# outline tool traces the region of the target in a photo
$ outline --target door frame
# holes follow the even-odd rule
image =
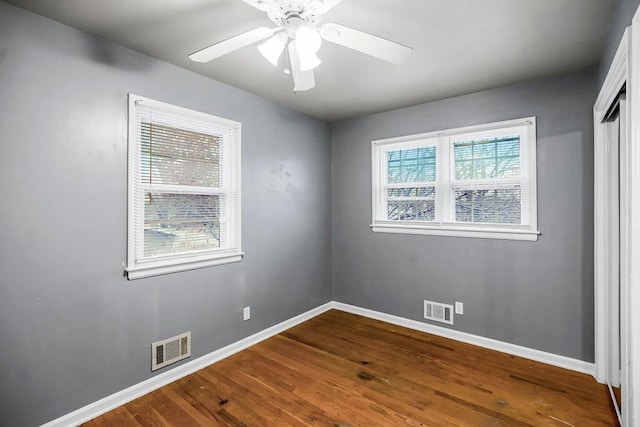
[[[611,355],[607,346],[612,314],[609,296],[607,292],[607,279],[612,277],[613,268],[618,268],[609,256],[617,242],[609,237],[608,232],[616,220],[610,216],[607,207],[607,198],[616,184],[611,180],[610,168],[613,154],[607,150],[609,143],[609,125],[603,121],[622,88],[626,85],[627,115],[626,135],[621,137],[619,175],[620,197],[620,235],[619,244],[620,316],[621,354],[622,358],[620,379],[622,394],[621,424],[625,426],[632,425],[635,419],[640,419],[640,310],[632,308],[640,306],[640,262],[631,262],[640,259],[640,90],[640,8],[635,14],[631,25],[625,32],[593,109],[594,115],[594,295],[595,327],[595,379],[602,383],[611,383],[607,369],[611,363]]]

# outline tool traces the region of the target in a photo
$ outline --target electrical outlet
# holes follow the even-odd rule
[[[463,303],[461,302],[455,302],[455,314],[462,315],[463,315],[464,310],[463,309]]]
[[[246,306],[248,307],[244,307],[243,312],[243,321],[246,321],[250,319],[250,306]]]

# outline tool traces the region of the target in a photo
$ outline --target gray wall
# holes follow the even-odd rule
[[[255,96],[91,36],[0,2],[0,195],[0,342],[0,426],[28,426],[46,422],[150,377],[150,342],[189,330],[193,333],[193,359],[331,300],[330,217],[330,126]],[[126,243],[127,96],[130,92],[242,122],[243,247],[247,257],[240,263],[134,281],[123,278]],[[242,306],[252,306],[252,320],[242,323]]]
[[[615,9],[611,18],[609,30],[603,54],[601,58],[598,76],[600,85],[602,85],[626,28],[632,24],[633,17],[640,5],[640,0],[617,0],[617,4]]]
[[[333,296],[335,300],[411,319],[422,320],[422,299],[451,303],[458,301],[465,303],[465,315],[455,317],[455,329],[477,335],[587,361],[593,361],[593,161],[592,108],[596,87],[596,70],[507,87],[369,116],[333,124],[333,174],[332,208],[333,226]],[[371,140],[524,117],[537,116],[538,201],[539,241],[533,242],[375,233],[370,230],[371,214]]]

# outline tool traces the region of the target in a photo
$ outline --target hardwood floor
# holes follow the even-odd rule
[[[108,426],[283,426],[287,425],[356,426],[613,426],[618,424],[606,388],[589,376],[338,311],[332,310],[246,350],[144,396],[85,424],[89,427]]]

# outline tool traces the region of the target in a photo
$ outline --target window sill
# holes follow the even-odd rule
[[[411,224],[374,224],[369,227],[375,232],[405,234],[428,235],[458,237],[493,239],[531,241],[537,241],[539,232],[535,231],[516,229],[506,229],[496,228],[449,226],[430,226]]]
[[[150,262],[146,263],[142,263],[134,267],[128,267],[126,270],[128,280],[132,280],[149,277],[197,269],[219,265],[238,262],[242,260],[244,253],[240,252],[226,253],[228,254],[219,255],[214,258],[211,257],[186,260],[184,259],[179,259]]]

